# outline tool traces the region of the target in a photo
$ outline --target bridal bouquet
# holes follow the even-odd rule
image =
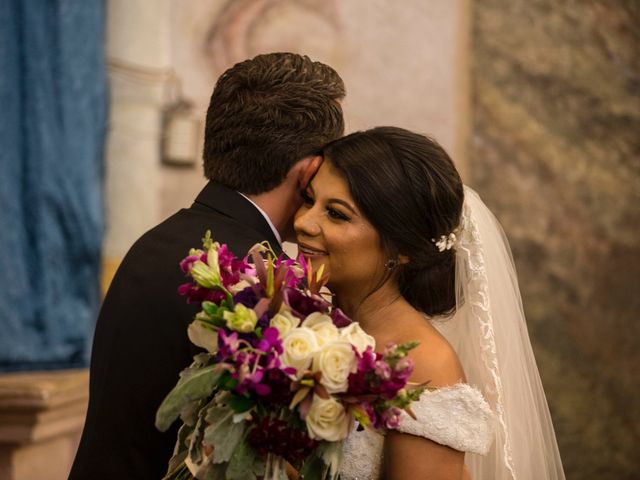
[[[181,372],[179,381],[163,402],[156,415],[156,427],[164,432],[179,417],[182,423],[166,479],[287,479],[286,469],[297,469],[305,479],[336,478],[340,470],[342,443],[357,421],[362,427],[383,431],[398,426],[402,409],[411,413],[409,406],[423,391],[422,387],[408,388],[407,382],[413,366],[407,354],[416,344],[389,346],[383,354],[374,352],[374,340],[319,293],[327,278],[321,267],[315,274],[302,256],[297,260],[278,258],[266,243],[257,245],[249,252],[253,262],[235,257],[226,246],[213,241],[208,231],[201,249],[192,249],[180,266],[191,281],[178,288],[188,301],[201,303],[202,308],[188,328],[189,340],[206,351],[195,356],[193,364]]]

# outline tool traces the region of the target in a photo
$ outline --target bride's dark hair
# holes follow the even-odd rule
[[[346,179],[354,201],[380,235],[383,247],[391,260],[403,255],[409,258],[409,263],[397,265],[389,274],[396,276],[402,296],[415,308],[431,316],[450,314],[455,308],[455,249],[440,252],[432,240],[451,233],[459,224],[464,196],[462,181],[452,161],[444,149],[433,139],[396,127],[379,127],[370,130],[353,133],[329,144],[323,150],[323,155]]]

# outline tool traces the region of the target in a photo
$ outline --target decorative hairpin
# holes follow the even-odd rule
[[[434,238],[430,240],[436,245],[440,253],[446,250],[450,250],[455,244],[457,237],[452,231],[450,234],[440,236],[438,240]]]

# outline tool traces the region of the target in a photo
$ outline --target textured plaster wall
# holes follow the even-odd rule
[[[212,89],[218,76],[234,63],[261,53],[273,51],[294,51],[331,65],[342,75],[347,87],[347,97],[344,106],[348,132],[384,124],[401,126],[433,135],[451,152],[459,166],[464,170],[467,111],[467,69],[469,0],[405,0],[399,3],[380,0],[241,0],[212,2],[208,0],[172,1],[171,26],[172,65],[182,85],[183,95],[194,102],[197,114],[203,119]],[[181,206],[188,205],[204,183],[199,165],[193,169],[163,169],[162,213],[167,216]]]
[[[640,337],[638,281],[640,277],[640,134],[640,2],[634,1],[475,0],[473,8],[472,136],[469,155],[473,183],[501,220],[511,240],[535,350],[552,411],[568,479],[637,479],[640,463],[637,451],[640,438],[640,392],[637,386],[640,364],[637,342]]]

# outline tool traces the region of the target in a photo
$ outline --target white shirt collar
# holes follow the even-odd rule
[[[241,192],[237,192],[250,202],[262,215],[264,217],[271,229],[280,246],[282,246],[282,240],[280,235],[278,231],[269,217],[257,204],[248,197]]]

